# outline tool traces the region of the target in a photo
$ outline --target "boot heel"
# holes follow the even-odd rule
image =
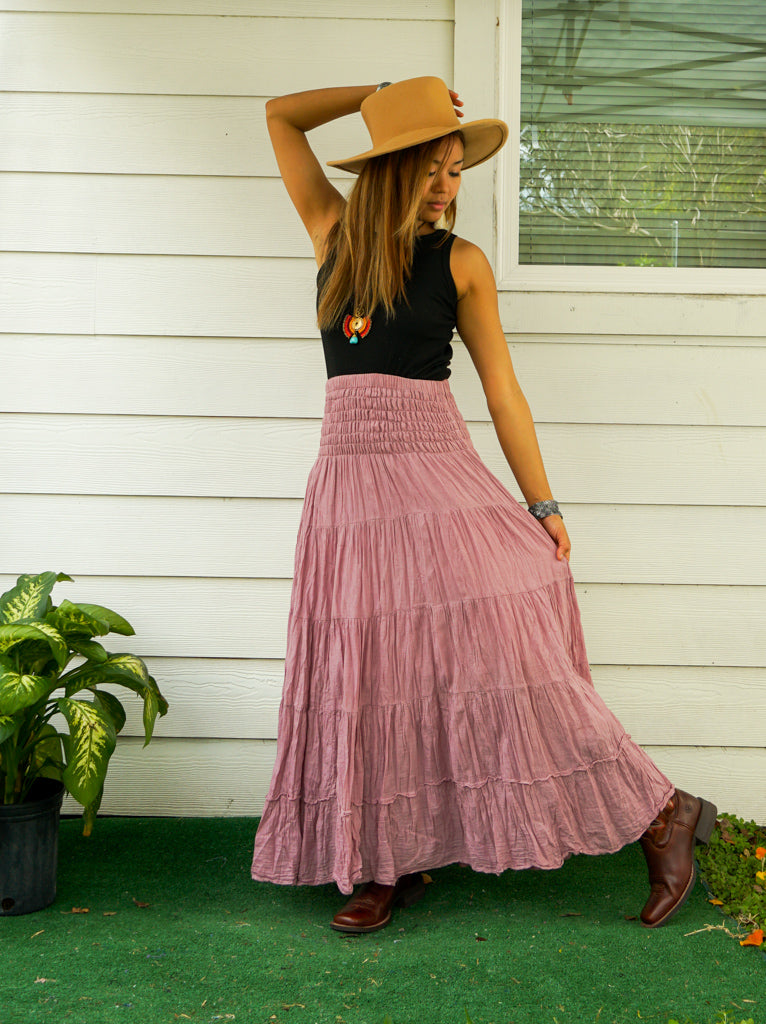
[[[399,907],[408,908],[421,900],[425,895],[426,887],[421,875],[417,874],[410,884],[398,895],[395,901],[395,906]]]
[[[701,800],[702,808],[695,830],[695,839],[698,844],[707,844],[710,839],[716,823],[717,817],[717,810],[716,806],[706,800]]]

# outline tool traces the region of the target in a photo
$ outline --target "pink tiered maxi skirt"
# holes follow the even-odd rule
[[[610,853],[639,838],[675,788],[623,729],[592,686],[569,564],[557,559],[551,537],[480,460],[447,382],[369,373],[329,378],[319,453],[309,477],[297,544],[275,768],[255,843],[252,878],[290,885],[335,882],[344,894],[366,880],[392,885],[401,875],[461,861],[482,872],[557,867],[572,853]]]

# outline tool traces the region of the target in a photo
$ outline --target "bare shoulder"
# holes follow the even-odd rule
[[[473,243],[456,235],[450,254],[450,267],[455,284],[459,301],[465,297],[469,292],[483,286],[494,288],[494,276],[489,262],[482,249]]]

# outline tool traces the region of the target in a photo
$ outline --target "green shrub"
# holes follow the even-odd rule
[[[708,846],[699,848],[697,857],[702,875],[714,898],[721,901],[721,910],[744,926],[766,929],[766,829],[751,821],[745,821],[732,815],[721,815]],[[765,854],[758,858],[756,851]]]

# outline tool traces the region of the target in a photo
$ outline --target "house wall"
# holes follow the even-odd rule
[[[61,569],[76,578],[56,594],[112,606],[134,624],[137,636],[114,644],[145,656],[172,708],[145,750],[136,705],[110,768],[103,811],[142,814],[259,814],[273,763],[294,545],[305,481],[317,450],[325,371],[313,313],[315,267],[307,237],[280,184],[262,113],[268,96],[306,88],[436,74],[460,88],[470,117],[494,112],[496,22],[490,5],[470,13],[464,0],[411,0],[380,6],[365,2],[206,0],[118,2],[5,3],[0,19],[0,358],[3,371],[0,585],[4,590],[19,573]],[[764,726],[766,719],[766,648],[762,626],[766,555],[759,540],[765,526],[763,297],[507,290],[500,305],[515,364],[535,414],[547,466],[573,537],[575,574],[596,685],[633,735],[680,785],[708,794],[727,810],[766,821]],[[494,435],[476,373],[458,341],[451,384],[478,449],[494,472],[518,493]],[[497,239],[492,164],[467,175],[457,230],[493,254]],[[318,130],[311,136],[322,161],[361,149],[366,134],[357,115]]]

